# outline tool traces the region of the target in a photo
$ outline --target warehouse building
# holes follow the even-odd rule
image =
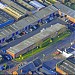
[[[59,32],[62,33],[65,31],[66,31],[66,26],[62,25],[58,23],[46,29],[42,32],[40,32],[37,34],[29,38],[14,46],[8,49],[7,52],[9,54],[14,58],[19,57],[20,54],[23,54],[37,47],[38,46],[40,46],[43,42],[45,40],[49,38],[52,38],[58,35]]]
[[[9,15],[5,12],[1,10],[0,11],[0,28],[1,28],[8,25],[12,24],[15,20]]]
[[[53,15],[57,13],[57,9],[54,7],[50,5],[50,6],[47,7],[41,10],[34,14],[22,19],[23,20],[21,20],[17,22],[12,25],[6,27],[2,29],[0,29],[1,33],[0,31],[0,43],[2,43],[9,39],[9,38],[13,38],[15,36],[20,34],[21,32],[29,29],[31,25],[35,25],[40,23],[44,23],[44,24],[48,22],[46,22],[47,20],[45,19],[49,19],[50,20],[54,18],[55,16]]]
[[[55,2],[54,6],[57,8],[60,15],[66,18],[74,23],[75,23],[75,11],[72,9],[62,4],[57,2],[56,4]]]
[[[59,62],[56,66],[56,71],[63,75],[75,75],[75,57],[72,56],[63,61]]]
[[[23,7],[28,9],[29,11],[33,11],[37,9],[23,0],[15,0],[17,1],[13,1]]]
[[[18,20],[19,19],[22,17],[22,14],[18,13],[19,11],[18,12],[12,9],[5,4],[4,4],[0,2],[0,9],[6,12],[12,16],[16,19]]]
[[[38,10],[44,8],[45,6],[36,1],[30,1],[29,4],[30,4],[38,9]]]
[[[0,1],[6,4],[12,9],[17,12],[24,16],[26,15],[28,11],[19,5],[14,2],[10,0],[5,1],[7,0],[2,0]]]

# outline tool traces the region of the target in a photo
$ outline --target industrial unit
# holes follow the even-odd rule
[[[1,10],[0,11],[0,28],[2,28],[3,27],[11,24],[15,21],[14,18],[9,15],[5,12]]]
[[[6,4],[12,9],[17,12],[24,16],[25,15],[26,15],[28,11],[19,5],[12,1],[9,0],[5,1],[7,0],[2,0],[0,1]]]
[[[58,63],[56,66],[56,71],[60,73],[61,74],[68,75],[72,74],[70,75],[74,75],[75,73],[75,57],[72,56],[63,61]]]
[[[48,38],[52,38],[58,35],[60,33],[58,32],[63,33],[65,30],[66,32],[66,26],[62,25],[58,23],[54,25],[44,30],[45,31],[40,32],[37,34],[29,38],[14,46],[8,49],[7,52],[9,54],[14,58],[19,57],[20,54],[23,54],[33,49],[38,46],[40,46],[41,43],[44,43],[42,42]]]
[[[16,19],[18,20],[18,19],[22,17],[22,15],[12,9],[5,4],[4,4],[0,2],[0,9],[1,9],[6,12],[12,16]]]
[[[50,6],[47,7],[41,10],[34,14],[22,19],[23,20],[21,20],[17,22],[12,25],[6,27],[2,29],[0,29],[1,33],[0,31],[0,37],[1,35],[0,39],[0,43],[2,43],[6,41],[7,39],[12,38],[17,35],[18,35],[23,31],[28,30],[30,27],[30,25],[35,25],[39,23],[43,23],[42,22],[46,23],[46,19],[49,19],[54,18],[54,14],[58,13],[57,12],[57,9],[54,7],[50,5]]]
[[[25,8],[26,8],[31,11],[37,10],[36,9],[36,8],[32,6],[23,0],[18,0],[14,1],[14,2],[20,5]]]
[[[54,6],[58,9],[59,15],[60,15],[75,23],[75,11],[72,9],[60,3],[55,3]]]
[[[29,4],[30,4],[38,9],[41,9],[45,7],[45,6],[36,1],[30,1]]]

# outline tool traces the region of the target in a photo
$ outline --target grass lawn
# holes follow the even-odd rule
[[[62,40],[70,35],[72,33],[69,31],[67,31],[63,33],[58,35],[57,37],[53,38],[53,41],[52,42],[48,41],[50,42],[46,45],[45,46],[41,46],[41,47],[37,49],[37,48],[30,51],[22,55],[22,58],[20,57],[13,59],[20,62],[21,62],[21,61],[26,59],[32,56],[33,55],[34,55],[40,52],[49,46],[53,45],[53,44],[58,42],[58,41]],[[44,41],[44,43],[48,43],[46,42],[51,38],[48,38],[48,39]],[[58,36],[59,36],[59,37],[58,38]],[[43,44],[43,43],[42,42],[42,44]],[[20,58],[20,59],[19,60],[19,58]]]

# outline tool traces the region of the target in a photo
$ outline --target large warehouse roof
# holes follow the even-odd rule
[[[68,7],[62,4],[57,2],[57,3],[54,4],[55,7],[64,13],[74,18],[75,18],[75,11]]]
[[[15,9],[16,9],[25,14],[26,14],[27,10],[22,7],[14,2],[10,0],[5,1],[7,0],[0,0],[3,2],[7,4],[9,4],[7,5],[11,7],[11,6]]]
[[[33,11],[37,9],[23,0],[16,0],[16,2],[20,3],[22,6],[30,10],[31,11]]]
[[[58,10],[56,9],[52,6],[51,5],[41,10],[34,14],[23,19],[17,22],[12,25],[8,26],[3,29],[0,29],[0,37],[1,35],[0,39],[7,37],[9,35],[10,35],[15,32],[22,29],[27,26],[28,26],[41,19],[45,17],[50,14],[51,14],[56,11]],[[8,30],[9,30],[11,30],[11,33],[10,31],[10,34]],[[11,29],[14,29],[12,30]],[[6,33],[7,33],[7,34],[6,35]]]
[[[49,6],[45,8],[40,11],[36,12],[36,14],[34,14],[35,16],[39,18],[39,20],[42,19],[42,18],[47,16],[53,13],[54,12],[58,11],[57,10],[56,8],[50,5],[51,6]]]
[[[51,35],[57,31],[58,31],[63,28],[65,27],[65,26],[58,23],[50,27],[45,29],[44,31],[37,34],[29,38],[18,44],[8,49],[7,51],[9,51],[15,54],[23,50],[36,43],[39,42],[39,41],[44,39],[50,35]]]

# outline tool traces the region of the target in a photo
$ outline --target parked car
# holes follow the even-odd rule
[[[5,55],[5,59],[8,60],[12,60],[12,56],[10,55]]]
[[[11,38],[5,41],[8,42],[8,43],[12,41],[14,39]]]
[[[61,53],[59,51],[55,51],[54,54],[59,55]]]

